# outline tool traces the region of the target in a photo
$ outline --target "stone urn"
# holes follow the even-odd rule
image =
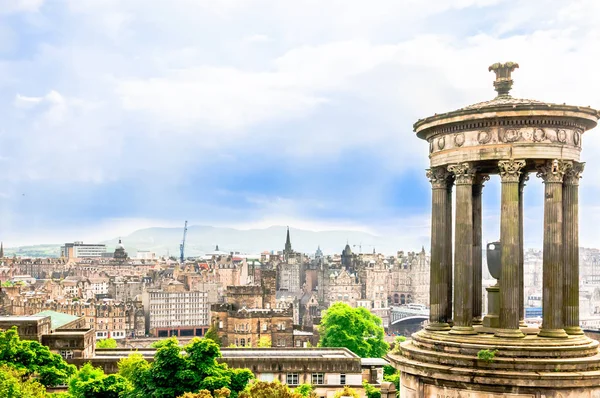
[[[498,242],[492,242],[487,244],[487,263],[489,271],[492,277],[499,281],[501,274],[501,242],[497,241]]]

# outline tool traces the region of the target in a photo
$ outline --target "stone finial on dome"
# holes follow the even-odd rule
[[[514,62],[507,62],[505,63],[495,63],[488,68],[489,71],[494,71],[496,75],[496,79],[493,84],[495,89],[498,93],[498,97],[510,97],[509,92],[511,90],[513,82],[511,75],[512,71],[520,66]]]

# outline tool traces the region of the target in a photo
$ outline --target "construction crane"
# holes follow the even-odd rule
[[[183,235],[183,239],[181,244],[180,245],[180,262],[183,264],[185,260],[184,254],[186,237],[187,233],[187,226],[188,222],[186,219],[185,223]]]

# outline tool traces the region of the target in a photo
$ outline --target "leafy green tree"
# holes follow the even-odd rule
[[[213,340],[220,348],[222,345],[222,341],[217,332],[217,331],[213,324],[207,331],[204,337],[205,338]]]
[[[385,365],[383,369],[384,375],[384,381],[391,382],[396,386],[396,389],[399,393],[400,389],[400,375],[399,371],[392,366],[388,365]]]
[[[337,302],[327,309],[319,326],[320,339],[319,346],[326,347],[346,347],[362,358],[370,358],[381,357],[385,355],[390,347],[384,339],[384,331],[381,319],[363,307],[353,308],[346,304],[341,302]]]
[[[316,398],[317,396],[314,392],[315,387],[311,384],[305,383],[306,384],[301,384],[297,386],[294,390],[294,392],[300,394],[302,397],[307,398]]]
[[[194,339],[183,348],[184,354],[176,338],[169,338],[162,342],[156,352],[153,363],[148,363],[138,354],[120,361],[119,366],[119,374],[126,378],[136,387],[129,397],[142,397],[169,398],[181,396],[187,392],[193,393],[202,390],[206,390],[214,394],[224,395],[226,390],[230,392],[229,397],[236,398],[254,376],[248,369],[231,369],[225,364],[219,364],[216,359],[221,356],[219,346],[210,339]]]
[[[91,364],[87,363],[69,380],[69,392],[72,398],[116,398],[123,397],[133,389],[131,383],[121,375],[117,374],[105,375],[102,369],[98,368],[94,368]]]
[[[239,395],[239,398],[303,398],[302,395],[289,389],[289,387],[277,381],[270,382],[260,381],[255,381],[247,386],[245,390]]]
[[[46,397],[46,388],[34,379],[27,379],[25,370],[18,370],[12,367],[5,365],[0,365],[0,397],[7,398],[42,398]]]
[[[48,348],[36,341],[21,340],[18,335],[16,326],[4,331],[0,331],[0,365],[6,364],[20,370],[25,370],[24,377],[34,376],[37,377],[39,382],[45,386],[53,386],[65,384],[71,375],[75,373],[76,369],[74,365],[67,364],[60,355],[52,353]]]
[[[341,390],[337,391],[334,395],[334,398],[349,397],[356,398],[360,398],[360,395],[353,389],[347,386],[346,386]]]
[[[260,337],[258,342],[257,347],[262,348],[268,348],[272,347],[272,342],[270,337],[266,336],[261,336],[263,337]]]
[[[105,339],[97,340],[96,344],[96,348],[101,348],[99,349],[105,348],[110,349],[117,348],[117,343],[115,339],[111,338],[109,338]]]
[[[367,381],[363,381],[363,386],[367,398],[381,398],[381,393],[380,389],[378,389],[369,384]]]

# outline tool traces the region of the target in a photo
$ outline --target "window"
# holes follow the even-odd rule
[[[286,376],[286,384],[291,385],[298,385],[299,377],[298,373],[288,373]]]
[[[346,374],[340,374],[340,385],[345,386],[346,384]]]
[[[263,323],[262,325],[262,329],[263,331],[267,331],[267,327],[268,327],[267,323]]]
[[[313,373],[312,376],[312,384],[315,385],[319,385],[324,384],[324,374],[322,373]]]
[[[222,329],[223,327],[223,322],[221,321],[219,321],[219,329]]]

